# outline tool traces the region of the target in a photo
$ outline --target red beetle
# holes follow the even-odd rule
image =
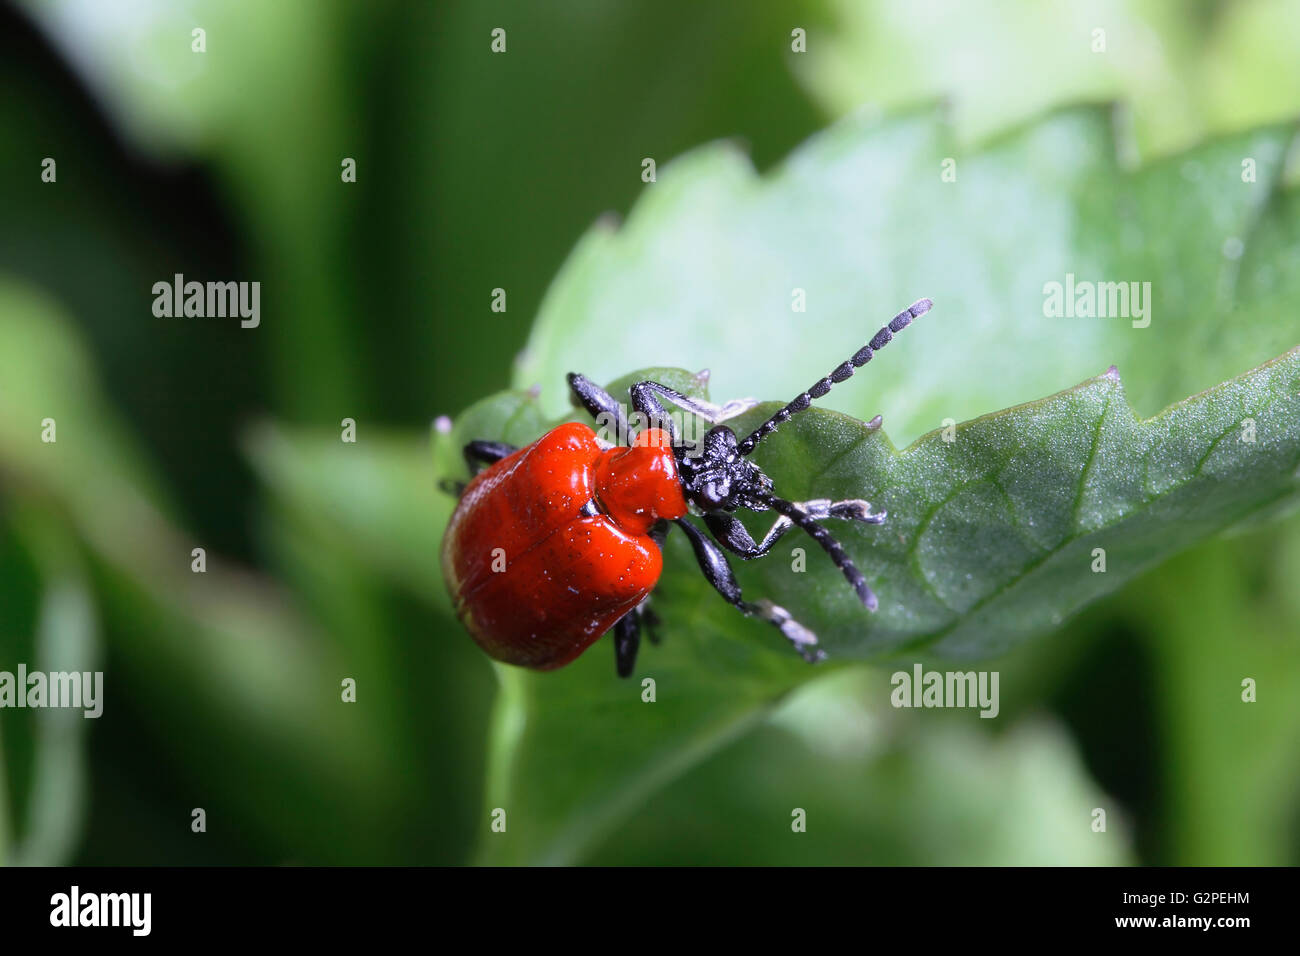
[[[646,602],[661,573],[663,540],[674,523],[688,536],[705,578],[733,607],[773,623],[810,663],[823,658],[815,635],[772,601],[745,601],[723,549],[747,559],[764,555],[789,528],[800,527],[828,553],[869,611],[878,605],[865,579],[820,519],[837,518],[880,524],[886,517],[863,500],[791,502],[772,494],[772,481],[746,456],[778,426],[849,377],[903,328],[932,307],[924,298],[893,318],[865,346],[741,440],[722,421],[754,405],[746,400],[718,406],[685,396],[656,382],[639,382],[630,388],[631,405],[647,423],[627,445],[608,445],[587,425],[567,422],[521,450],[499,442],[473,441],[463,451],[472,472],[481,462],[489,465],[465,486],[441,544],[444,578],[462,622],[479,645],[495,659],[544,671],[571,662],[606,631],[613,629],[618,675],[627,677],[634,668],[642,628],[654,622]],[[597,421],[616,426],[621,437],[631,434],[623,406],[582,375],[570,374],[567,379],[576,398]],[[712,425],[699,444],[679,440],[662,398]],[[777,512],[778,518],[759,544],[733,514],[740,509]],[[712,538],[686,518],[692,507],[700,514]]]

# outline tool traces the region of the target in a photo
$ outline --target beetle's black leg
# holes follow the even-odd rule
[[[728,550],[747,560],[765,555],[785,533],[795,526],[791,519],[783,515],[776,520],[761,541],[757,545],[744,525],[732,515],[718,513],[704,515],[706,525],[719,543]],[[835,501],[828,499],[815,499],[791,504],[816,519],[833,518],[879,524],[886,520],[886,512],[872,512],[869,502],[858,498]]]
[[[692,414],[711,425],[739,415],[758,403],[752,399],[737,399],[720,406],[684,395],[659,383],[649,380],[636,383],[630,389],[633,408],[646,419],[646,427],[658,427],[668,432],[675,447],[678,443],[678,437],[671,419],[659,399],[662,398]]]
[[[863,604],[868,610],[875,611],[878,603],[876,597],[866,582],[865,578],[832,534],[812,516],[795,503],[774,496],[768,499],[768,504],[780,514],[802,529],[828,554],[855,591]]]
[[[517,447],[506,443],[482,440],[476,440],[468,443],[463,450],[464,458],[471,476],[477,473],[479,464],[492,464],[518,451]]]
[[[658,397],[662,397],[712,425],[736,416],[755,406],[756,401],[752,399],[733,400],[721,406],[684,395],[657,382],[643,381],[633,385],[630,390],[633,408],[645,417],[648,427],[660,427],[676,440],[675,428]],[[570,373],[567,377],[571,390],[579,402],[592,416],[607,427],[612,424],[617,427],[616,443],[625,445],[630,437],[628,424],[621,404],[611,395],[579,373]]]
[[[655,393],[675,405],[693,414],[712,425],[737,416],[757,405],[757,400],[750,398],[732,400],[723,405],[719,405],[687,396],[654,381],[644,381],[636,385]]]
[[[642,622],[639,607],[631,610],[618,620],[613,629],[617,673],[620,678],[627,678],[634,671],[639,647]]]
[[[810,664],[825,658],[825,653],[818,648],[816,635],[797,621],[783,608],[769,601],[747,602],[742,597],[742,592],[722,549],[685,518],[676,521],[689,538],[701,569],[708,581],[723,598],[747,616],[758,616],[779,628],[784,636]]]
[[[660,622],[659,618],[647,600],[638,609],[641,616],[641,625],[648,639],[652,645],[658,646],[662,639],[658,629]]]
[[[477,473],[479,464],[491,464],[515,452],[517,448],[506,443],[478,440],[468,443],[463,449],[463,455],[471,477]],[[442,479],[439,483],[439,487],[443,492],[458,498],[462,495],[467,485],[466,482],[450,479]]]
[[[657,427],[668,433],[672,445],[677,446],[677,434],[673,422],[656,395],[656,383],[648,382],[639,382],[631,385],[630,392],[633,408],[643,416],[646,428]]]
[[[661,642],[657,627],[659,620],[650,605],[651,598],[649,596],[617,622],[613,630],[617,671],[620,677],[629,676],[634,668],[642,631],[646,634],[650,642],[656,646]],[[671,525],[666,521],[660,521],[651,527],[649,535],[662,552]]]
[[[661,636],[658,630],[659,620],[650,603],[651,599],[647,598],[637,609],[641,616],[641,623],[650,643],[657,646],[661,641]],[[660,521],[651,528],[649,534],[662,553],[667,535],[671,529],[671,525],[666,521]]]
[[[567,381],[574,396],[605,432],[614,431],[608,438],[615,444],[627,444],[630,437],[628,424],[622,404],[603,389],[579,373],[568,373]]]
[[[665,520],[661,520],[653,525],[649,531],[649,535],[662,552],[668,534],[671,529],[671,525]]]

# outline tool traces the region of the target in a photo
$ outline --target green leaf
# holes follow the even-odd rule
[[[1108,109],[1084,108],[1062,112],[973,152],[959,147],[938,115],[928,111],[880,122],[854,116],[809,140],[768,176],[758,179],[744,157],[728,144],[709,145],[663,166],[621,229],[600,222],[582,239],[551,288],[514,376],[518,388],[540,385],[542,408],[554,416],[568,407],[563,373],[576,370],[604,382],[649,365],[712,370],[710,389],[718,400],[748,395],[771,400],[793,397],[866,341],[889,316],[924,295],[936,306],[850,382],[835,389],[821,404],[867,420],[879,412],[900,447],[936,427],[1043,397],[1117,365],[1143,417],[1275,357],[1300,341],[1295,302],[1300,301],[1300,200],[1279,181],[1293,127],[1264,128],[1230,137],[1129,173],[1116,160]],[[1135,329],[1133,318],[1046,317],[1044,285],[1078,281],[1151,283],[1150,325]],[[805,292],[807,312],[791,311],[795,289]],[[941,180],[945,159],[955,160],[955,183]],[[1243,182],[1243,159],[1254,160],[1253,181]]]
[[[563,672],[539,675],[501,668],[504,691],[496,715],[487,806],[506,809],[510,825],[484,840],[483,860],[560,862],[580,857],[645,795],[757,719],[786,691],[845,660],[915,656],[986,658],[1063,622],[1070,614],[1180,550],[1235,523],[1295,503],[1300,452],[1300,349],[1266,361],[1296,344],[1300,218],[1279,177],[1291,128],[1251,131],[1131,173],[1119,168],[1104,109],[1067,110],[972,153],[959,152],[939,118],[927,112],[878,124],[857,116],[815,138],[760,181],[730,146],[709,146],[666,166],[620,230],[599,224],[579,245],[550,291],[515,376],[552,416],[567,412],[563,373],[574,369],[607,382],[650,360],[696,368],[712,364],[714,397],[791,398],[858,347],[895,311],[925,294],[937,305],[861,372],[765,442],[756,456],[786,498],[863,497],[890,512],[885,525],[835,528],[881,598],[879,613],[867,614],[816,546],[791,535],[769,558],[737,568],[747,594],[772,597],[817,630],[834,663],[816,670],[801,664],[769,626],[742,618],[707,589],[680,534],[670,536],[656,605],[667,641],[644,649],[635,680],[616,682],[608,648],[599,646]],[[1151,283],[1152,294],[1123,317],[1061,318],[1046,315],[1048,283],[1078,281]],[[496,438],[478,407],[473,436],[456,429],[453,439]],[[765,404],[735,424],[739,432],[778,406]],[[807,549],[807,572],[795,572],[789,547]],[[656,680],[656,703],[642,703],[640,679]],[[941,179],[945,157],[956,157],[957,181]],[[887,434],[860,424],[883,411]],[[791,312],[797,288],[805,292],[807,312]]]

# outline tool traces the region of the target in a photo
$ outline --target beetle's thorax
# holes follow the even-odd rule
[[[770,478],[755,464],[738,453],[735,433],[726,425],[716,425],[705,435],[698,455],[682,458],[679,464],[685,498],[705,512],[732,512],[739,508],[761,511],[768,510],[772,483]]]
[[[625,530],[637,534],[646,534],[655,523],[662,519],[673,520],[686,514],[688,509],[675,455],[668,434],[658,429],[648,429],[636,435],[631,446],[611,448],[603,452],[595,462],[595,494],[599,508]]]

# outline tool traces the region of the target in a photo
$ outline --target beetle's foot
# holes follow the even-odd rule
[[[882,524],[886,519],[888,513],[884,511],[876,512],[872,511],[870,502],[862,499],[847,499],[830,503],[827,516],[848,520],[854,520],[872,524]]]
[[[870,502],[863,499],[848,499],[837,501],[825,498],[792,503],[813,518],[820,519],[834,518],[844,520],[854,520],[872,524],[881,524],[886,520],[887,512],[883,511],[877,512],[873,511]],[[782,518],[786,527],[790,524],[789,518]]]
[[[824,660],[826,656],[824,651],[817,647],[818,641],[816,634],[793,618],[786,609],[766,599],[762,599],[755,603],[754,608],[755,612],[779,628],[783,634],[801,656],[810,664]]]

